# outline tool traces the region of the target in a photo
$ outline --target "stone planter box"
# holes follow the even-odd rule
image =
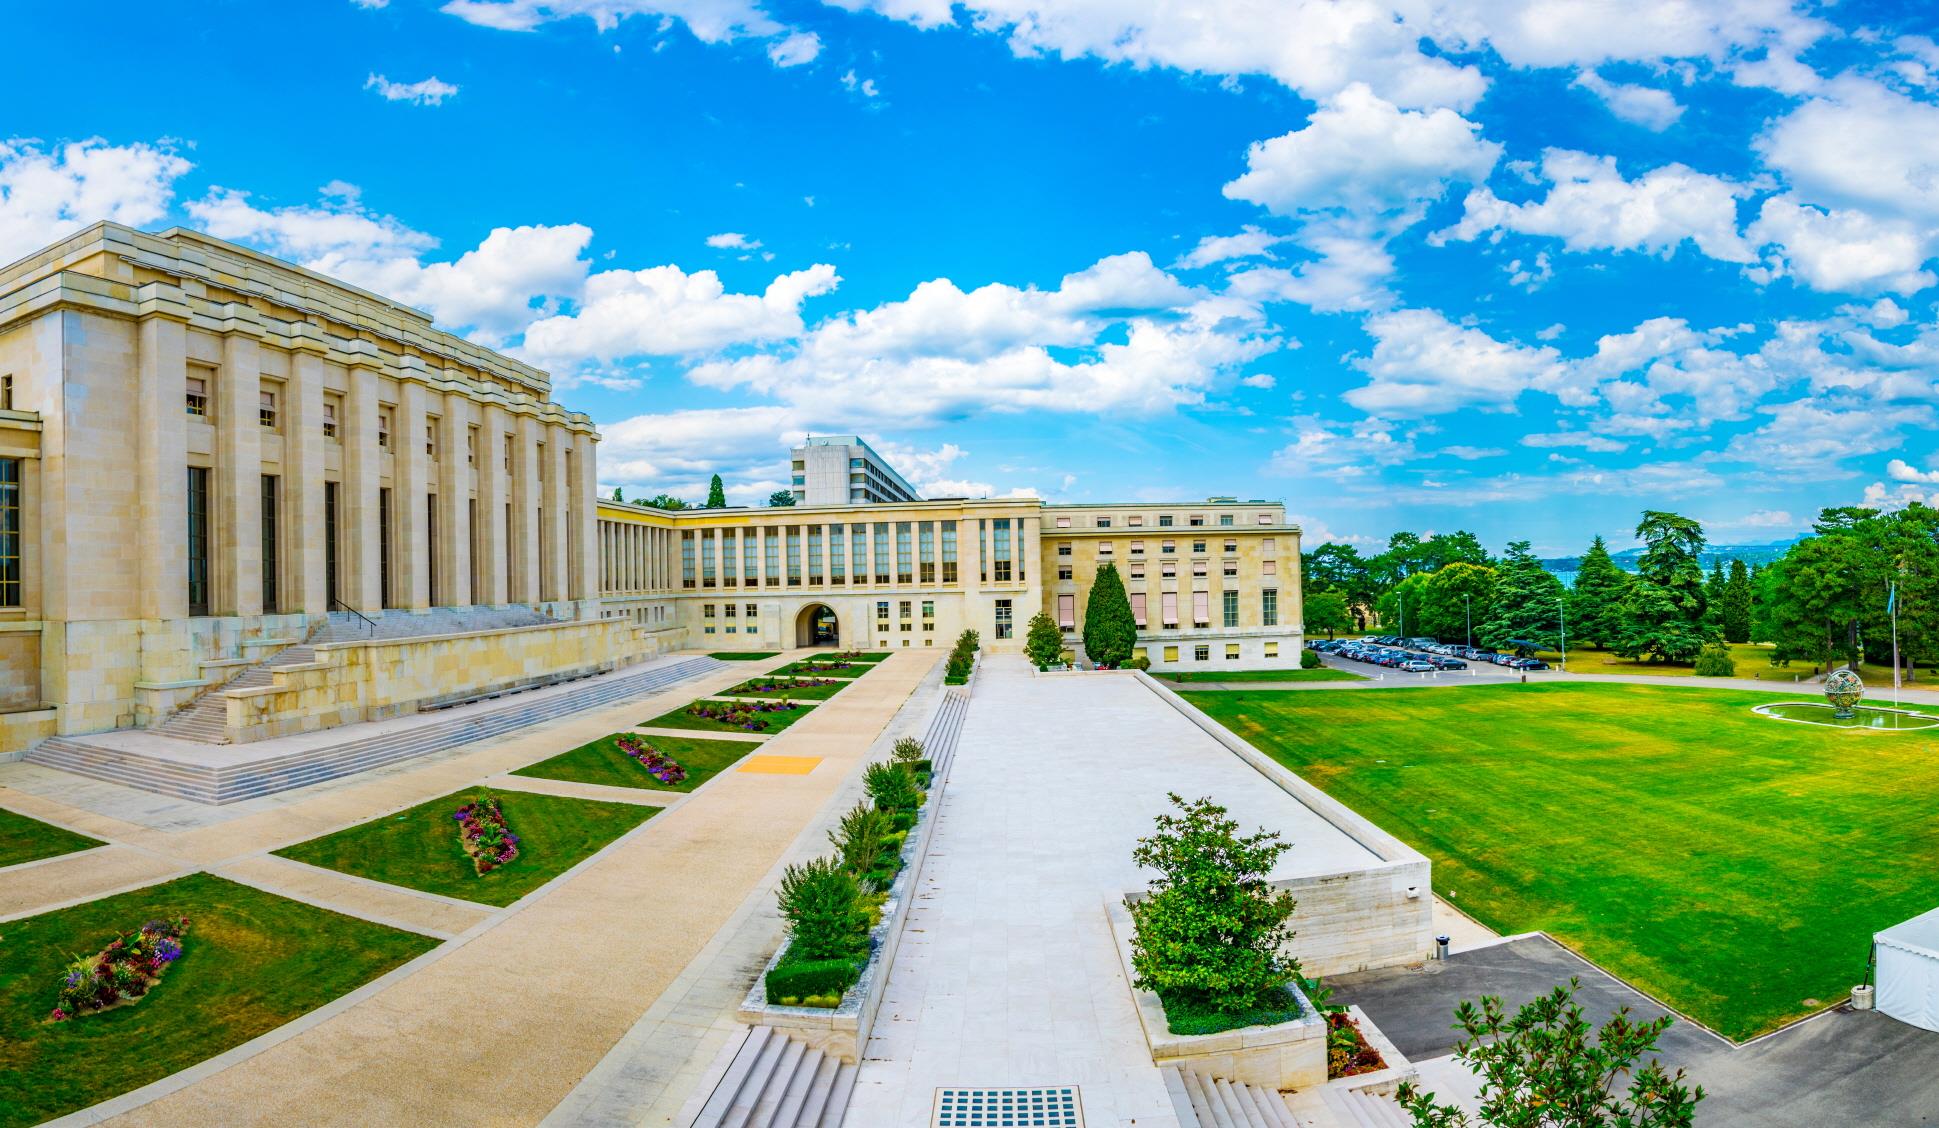
[[[1180,1035],[1169,1032],[1162,1004],[1156,994],[1129,986],[1135,977],[1131,960],[1132,921],[1121,901],[1107,900],[1105,904],[1128,990],[1132,992],[1151,1059],[1158,1067],[1175,1066],[1218,1078],[1278,1090],[1307,1089],[1323,1085],[1327,1082],[1326,1022],[1296,986],[1289,987],[1304,1011],[1298,1019],[1276,1025],[1247,1027],[1206,1035]]]
[[[767,962],[736,1013],[739,1022],[781,1029],[814,1048],[848,1063],[859,1064],[884,993],[913,897],[915,884],[933,832],[941,793],[941,781],[933,777],[927,801],[919,810],[900,853],[904,863],[882,907],[881,918],[870,934],[870,955],[858,981],[845,993],[838,1008],[792,1007],[767,1003],[765,976],[786,954],[786,943]]]
[[[1418,1071],[1413,1065],[1372,1022],[1360,1008],[1349,1004],[1346,1011],[1356,1022],[1365,1041],[1378,1052],[1387,1064],[1386,1069],[1335,1079],[1328,1085],[1380,1095],[1392,1095],[1404,1081],[1418,1081]]]

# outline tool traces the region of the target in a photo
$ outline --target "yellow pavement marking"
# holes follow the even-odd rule
[[[748,757],[739,768],[738,772],[759,774],[806,775],[813,771],[821,762],[821,757],[784,756],[778,755],[756,755]]]

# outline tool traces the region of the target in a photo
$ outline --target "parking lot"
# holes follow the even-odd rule
[[[1375,679],[1391,681],[1432,681],[1455,680],[1518,681],[1551,671],[1550,664],[1537,659],[1456,644],[1442,644],[1433,639],[1373,636],[1361,638],[1309,641],[1306,648],[1315,651],[1328,665]]]

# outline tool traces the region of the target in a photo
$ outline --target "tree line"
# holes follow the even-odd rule
[[[721,509],[727,507],[723,481],[720,475],[714,474],[710,481],[708,497],[704,504],[698,505],[665,492],[647,497],[634,496],[631,503],[667,511],[677,511],[693,509]],[[775,490],[765,503],[769,507],[790,507],[796,505],[796,499],[790,490]],[[615,487],[612,496],[612,501],[623,503],[627,501],[621,488]]]
[[[1633,533],[1644,548],[1632,573],[1618,566],[1600,535],[1583,555],[1573,587],[1567,587],[1534,556],[1527,541],[1513,542],[1496,558],[1467,531],[1429,536],[1397,532],[1382,552],[1364,556],[1353,545],[1321,544],[1303,557],[1306,629],[1312,633],[1381,629],[1502,650],[1558,649],[1564,640],[1645,661],[1695,664],[1728,673],[1728,643],[1768,642],[1771,663],[1809,662],[1819,666],[1892,661],[1892,609],[1896,607],[1900,659],[1910,671],[1939,644],[1939,510],[1916,504],[1892,512],[1850,506],[1824,509],[1810,534],[1762,569],[1738,559],[1702,565],[1708,542],[1699,521],[1670,511],[1646,510]]]

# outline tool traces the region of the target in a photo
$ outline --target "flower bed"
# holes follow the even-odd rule
[[[733,688],[728,693],[785,691],[790,689],[835,686],[845,686],[847,682],[841,679],[815,678],[783,678],[765,677],[748,680]]]
[[[621,752],[631,758],[663,784],[674,785],[684,782],[688,774],[685,768],[675,760],[656,749],[637,736],[625,734],[615,737],[615,744]]]
[[[855,663],[844,660],[818,661],[812,660],[805,660],[792,665],[790,669],[802,674],[810,674],[830,672],[854,668]]]
[[[752,732],[766,731],[772,724],[768,714],[788,714],[799,710],[804,707],[783,697],[779,700],[751,702],[744,701],[732,702],[701,701],[690,705],[683,711],[687,716],[730,726]]]
[[[136,932],[119,935],[97,955],[75,960],[62,978],[57,1004],[48,1017],[57,1022],[140,1001],[160,980],[167,968],[184,953],[181,938],[188,929],[188,917],[171,920],[151,919]]]
[[[1327,1045],[1328,1079],[1353,1076],[1382,1070],[1388,1067],[1380,1052],[1364,1037],[1356,1020],[1342,1009],[1326,1014],[1328,1026]]]
[[[519,856],[519,837],[510,831],[505,819],[499,799],[490,795],[484,795],[461,806],[453,815],[458,824],[462,846],[473,862],[477,874],[481,876],[506,865]]]

